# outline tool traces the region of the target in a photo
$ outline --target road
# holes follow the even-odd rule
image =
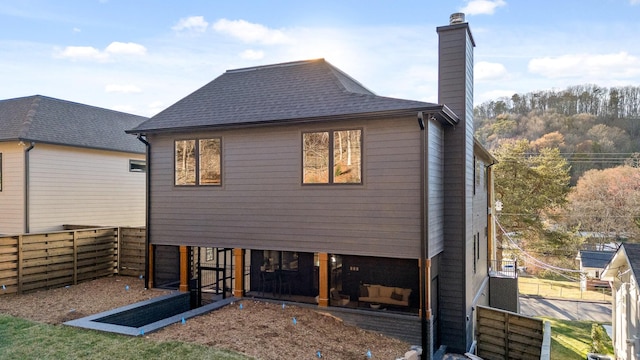
[[[612,323],[612,318],[611,303],[590,302],[570,300],[565,300],[549,299],[534,297],[520,296],[520,314],[530,316],[542,316],[566,320],[581,320]]]

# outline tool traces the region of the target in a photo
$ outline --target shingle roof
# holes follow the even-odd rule
[[[627,256],[627,258],[636,279],[640,279],[640,244],[634,243],[624,243],[622,246]]]
[[[145,122],[127,132],[134,133],[142,133],[174,129],[256,124],[270,122],[302,121],[348,115],[398,111],[410,109],[442,109],[442,106],[430,103],[377,96],[352,78],[323,59],[318,59],[232,70],[229,70],[212,81]]]
[[[615,254],[615,251],[598,251],[580,250],[580,256],[582,267],[597,268],[605,268]]]
[[[134,137],[125,133],[126,130],[136,126],[148,119],[144,117],[38,95],[20,98],[0,100],[0,141],[30,141],[89,148],[111,150],[138,153],[145,153],[145,146]]]

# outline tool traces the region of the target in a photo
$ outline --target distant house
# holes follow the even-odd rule
[[[214,270],[220,279],[230,279],[234,297],[247,295],[317,301],[320,306],[348,306],[357,311],[389,310],[383,314],[402,313],[401,324],[417,324],[417,330],[404,332],[422,339],[426,352],[445,344],[451,351],[465,352],[474,344],[475,306],[489,304],[488,268],[495,252],[491,223],[492,189],[491,166],[496,160],[473,138],[473,39],[467,22],[455,22],[437,29],[440,39],[439,104],[378,96],[324,59],[284,63],[230,70],[129,132],[148,141],[150,201],[148,231],[150,244],[148,280],[152,286],[170,286],[186,291],[197,284],[196,274]],[[233,270],[221,265],[191,268],[194,249],[222,249],[221,260],[233,252]]]
[[[124,131],[144,121],[143,117],[38,95],[26,97],[0,100],[0,207],[2,211],[0,218],[0,234],[12,234],[61,230],[65,224],[83,225],[132,226],[145,225],[145,145]]]
[[[638,281],[640,277],[640,244],[624,243],[618,250],[602,274],[602,278],[610,282],[612,289],[612,306],[613,342],[616,359],[625,360],[631,360],[640,359],[640,285]]]
[[[579,268],[584,276],[581,280],[581,286],[583,290],[595,287],[608,286],[608,284],[601,280],[601,275],[607,265],[616,252],[612,251],[580,250],[576,259],[579,265]]]

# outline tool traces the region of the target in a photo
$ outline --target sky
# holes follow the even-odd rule
[[[474,50],[475,104],[521,93],[544,90],[560,90],[573,85],[593,84],[604,87],[640,85],[640,0],[384,0],[326,0],[322,1],[256,0],[215,1],[211,0],[0,0],[0,100],[37,94],[145,116],[153,116],[222,74],[227,70],[293,61],[323,58],[360,82],[378,95],[437,103],[438,26],[448,25],[450,13],[465,12],[476,46]]]

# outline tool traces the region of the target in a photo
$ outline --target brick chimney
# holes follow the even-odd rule
[[[444,200],[444,250],[442,254],[439,272],[440,317],[438,321],[448,326],[441,326],[441,342],[453,351],[463,353],[468,350],[473,340],[473,314],[472,307],[474,294],[471,263],[473,263],[473,205],[474,134],[473,117],[473,49],[475,45],[469,26],[462,13],[451,14],[449,25],[436,28],[439,37],[438,96],[438,103],[445,105],[458,116],[459,122],[455,127],[445,129],[444,138],[444,171],[445,177]]]

